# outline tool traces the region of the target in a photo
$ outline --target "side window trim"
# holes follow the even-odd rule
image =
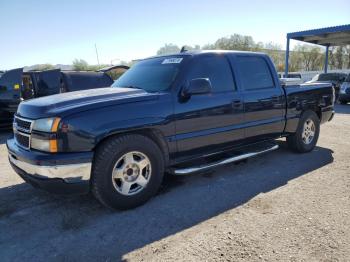
[[[238,90],[238,85],[236,77],[234,70],[234,68],[228,56],[226,55],[225,54],[225,58],[229,66],[231,73],[234,87],[232,91],[235,93],[236,93],[240,90]]]

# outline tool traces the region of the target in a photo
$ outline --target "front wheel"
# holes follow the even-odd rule
[[[129,209],[141,205],[151,198],[158,190],[161,184],[164,172],[164,164],[162,152],[155,142],[145,136],[133,134],[134,135],[125,135],[117,137],[113,137],[103,142],[96,151],[93,167],[91,184],[93,193],[98,200],[107,207],[114,209]]]
[[[299,121],[299,125],[295,133],[287,137],[287,142],[289,147],[294,151],[300,153],[304,153],[312,151],[316,145],[318,140],[320,129],[320,121],[317,115],[312,111],[305,111],[302,115]]]

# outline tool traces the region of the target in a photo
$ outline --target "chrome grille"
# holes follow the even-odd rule
[[[13,125],[14,137],[17,144],[23,148],[28,149],[30,148],[30,143],[31,137],[30,139],[31,134],[31,130],[33,122],[33,120],[26,119],[15,116]]]
[[[13,135],[15,136],[16,143],[20,146],[26,149],[29,149],[30,147],[30,135],[29,135],[23,133],[17,132]]]
[[[33,121],[31,120],[26,119],[15,116],[14,121],[14,127],[18,130],[26,133],[30,133]]]

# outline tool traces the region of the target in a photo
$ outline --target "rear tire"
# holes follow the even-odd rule
[[[92,171],[91,185],[94,196],[104,205],[113,209],[130,209],[143,204],[156,194],[161,184],[164,173],[164,160],[162,152],[156,143],[147,137],[136,134],[134,135],[125,135],[117,137],[113,137],[103,142],[96,151]]]
[[[317,143],[319,135],[320,129],[320,120],[314,111],[305,111],[302,115],[300,119],[298,127],[295,133],[287,137],[287,141],[289,148],[298,153],[304,153],[312,151],[315,147]]]

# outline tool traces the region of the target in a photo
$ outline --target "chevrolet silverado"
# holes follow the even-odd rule
[[[164,174],[183,175],[209,170],[221,165],[234,162],[277,149],[275,139],[285,137],[290,148],[296,152],[303,153],[313,150],[318,140],[321,124],[331,120],[334,114],[334,89],[330,83],[323,83],[288,86],[281,84],[271,59],[262,53],[227,51],[190,51],[172,55],[152,57],[140,61],[120,77],[111,87],[59,94],[22,102],[19,106],[13,122],[14,137],[7,141],[10,162],[15,171],[26,181],[37,187],[57,193],[66,192],[92,193],[105,206],[117,209],[127,209],[141,205],[155,195],[161,184]]]

